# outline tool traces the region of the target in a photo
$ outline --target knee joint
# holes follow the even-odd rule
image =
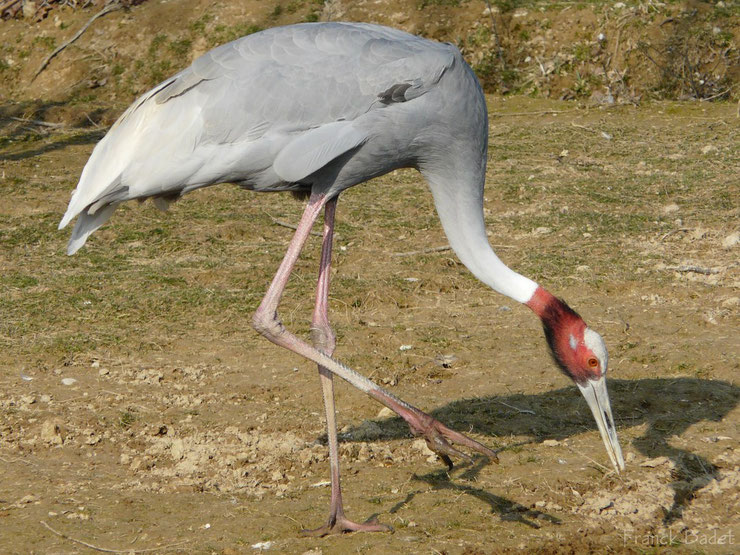
[[[258,308],[253,317],[252,323],[254,328],[262,335],[268,337],[273,337],[281,334],[284,330],[284,328],[278,317],[277,312],[270,313]]]

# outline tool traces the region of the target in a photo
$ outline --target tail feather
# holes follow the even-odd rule
[[[90,186],[96,176],[89,176],[95,173],[95,163],[99,160],[94,150],[93,155],[84,168],[77,187],[71,199],[67,209],[57,229],[63,229],[76,216],[84,211],[91,215],[106,205],[125,200],[129,189],[127,186],[121,187],[121,177],[120,172],[103,190],[96,192],[94,187]]]
[[[80,249],[85,243],[88,237],[101,226],[106,223],[120,202],[115,202],[104,207],[93,214],[88,214],[87,208],[80,214],[71,235],[67,248],[67,254],[72,255]],[[66,221],[62,220],[62,224],[66,225]],[[60,228],[64,226],[60,224]]]

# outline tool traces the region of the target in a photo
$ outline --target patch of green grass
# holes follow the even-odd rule
[[[206,13],[194,21],[190,23],[189,28],[192,33],[197,36],[204,35],[210,23],[214,20],[214,16],[210,13]]]
[[[242,37],[261,31],[263,27],[249,22],[243,22],[231,26],[221,25],[216,25],[208,38],[209,45],[213,46],[227,43]]]
[[[137,419],[136,415],[132,412],[128,411],[122,411],[119,416],[118,421],[118,426],[125,430],[129,429],[135,422]]]
[[[38,285],[38,279],[32,276],[11,272],[11,273],[0,276],[0,283],[10,287],[21,288],[26,288]]]
[[[36,36],[31,43],[35,47],[39,47],[44,48],[50,51],[56,47],[56,41],[54,37],[50,36]]]

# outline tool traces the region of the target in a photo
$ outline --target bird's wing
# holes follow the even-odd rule
[[[91,217],[108,205],[135,198],[177,195],[195,188],[226,181],[250,182],[268,187],[271,182],[295,182],[382,131],[363,124],[363,115],[400,103],[410,101],[431,90],[455,60],[455,47],[425,40],[403,32],[375,25],[330,23],[297,25],[271,29],[239,39],[206,53],[186,69],[144,94],[126,111],[96,147],[83,172],[60,228],[81,212]]]
[[[352,122],[340,121],[328,123],[302,133],[292,140],[280,150],[273,163],[273,169],[278,176],[287,182],[298,182],[321,168],[340,155],[358,146],[367,140],[368,134],[354,126]]]
[[[199,58],[188,68],[161,86],[152,99],[159,104],[206,94],[199,106],[203,113],[205,139],[221,143],[233,143],[248,137],[254,141],[262,136],[286,131],[293,135],[299,132],[311,132],[319,126],[339,121],[353,121],[369,110],[383,107],[391,102],[412,100],[429,91],[454,62],[454,47],[425,40],[401,31],[373,25],[332,23],[296,25],[276,28],[244,37],[210,51]],[[397,93],[391,97],[386,94],[390,89]]]

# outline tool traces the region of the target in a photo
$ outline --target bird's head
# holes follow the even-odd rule
[[[591,409],[611,461],[617,471],[624,470],[624,462],[613,419],[606,383],[606,375],[608,363],[608,354],[604,340],[597,332],[588,327],[582,318],[562,300],[539,287],[528,304],[541,318],[546,339],[554,361],[565,375],[569,377],[576,383]]]

